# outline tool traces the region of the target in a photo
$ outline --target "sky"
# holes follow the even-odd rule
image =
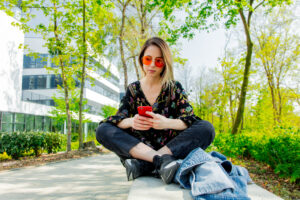
[[[224,29],[218,29],[209,33],[205,32],[198,33],[198,31],[192,40],[180,39],[180,43],[182,44],[182,49],[180,52],[182,58],[188,59],[188,65],[192,67],[194,75],[197,75],[198,70],[197,69],[204,66],[208,68],[213,68],[218,65],[218,58],[223,55],[226,38]]]

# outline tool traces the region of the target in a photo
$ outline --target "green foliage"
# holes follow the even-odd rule
[[[41,155],[43,147],[44,149],[45,147],[44,136],[42,132],[29,132],[23,135],[26,135],[27,141],[27,147],[26,151],[30,150],[28,149],[33,149],[35,154],[35,156],[37,156]]]
[[[11,160],[11,156],[8,156],[6,152],[2,153],[0,153],[0,161]]]
[[[54,153],[58,152],[61,148],[63,143],[67,142],[66,141],[66,137],[63,135],[59,133],[53,133],[47,132],[43,134],[44,138],[44,148],[46,149],[47,153]]]
[[[26,152],[28,149],[28,141],[29,137],[27,137],[24,133],[18,132],[15,132],[11,133],[4,133],[1,138],[1,139],[3,146],[4,151],[13,158],[16,159],[17,159],[22,156],[22,154]]]
[[[74,142],[78,141],[78,138],[79,136],[77,132],[73,133],[72,133],[71,137],[71,141]]]
[[[7,155],[12,157],[14,159],[18,159],[22,156],[27,152],[33,151],[35,155],[35,156],[39,156],[45,149],[48,153],[56,152],[60,149],[65,137],[61,134],[57,133],[43,132],[14,132],[10,133],[2,133],[0,139],[0,143],[2,147],[2,152],[0,153],[7,153]]]
[[[217,134],[213,144],[217,149],[223,153],[228,156],[235,157],[240,156],[244,157],[253,158],[259,161],[264,162],[268,164],[281,176],[286,177],[290,177],[292,183],[300,179],[299,167],[300,165],[300,133],[299,129],[295,128],[274,127],[274,129],[269,132],[258,132],[260,131],[253,132],[249,131],[245,131],[239,134],[233,135],[229,133]]]
[[[106,118],[115,114],[116,114],[117,110],[117,108],[112,106],[106,105],[105,104],[102,108],[101,113],[104,118]]]
[[[0,132],[0,154],[3,154],[4,153],[4,149],[2,140],[1,140],[3,133],[4,132]]]
[[[58,86],[58,95],[55,95],[52,97],[56,106],[49,112],[53,115],[50,117],[55,118],[55,120],[61,123],[63,123],[67,120],[66,107],[65,99],[63,96],[64,91],[63,90],[62,88]],[[78,119],[79,109],[79,94],[80,90],[75,88],[74,87],[71,91],[70,89],[69,104],[69,110],[71,114],[71,119],[72,121]],[[87,100],[85,98],[83,101],[83,106],[87,104]],[[84,122],[88,122],[90,120],[84,119]],[[84,112],[86,112],[89,110],[87,109],[83,109]],[[74,84],[75,87],[75,81],[73,84]]]
[[[170,23],[165,22],[160,24],[163,28],[162,31],[167,32],[171,35],[168,41],[174,43],[181,37],[190,39],[194,37],[194,30],[200,31],[201,30],[208,31],[213,30],[217,28],[222,24],[228,29],[236,25],[240,17],[240,11],[246,14],[246,12],[250,11],[252,12],[259,7],[265,7],[267,11],[271,10],[275,7],[284,4],[289,4],[292,2],[289,0],[284,0],[262,1],[251,1],[247,0],[241,1],[229,1],[225,0],[207,1],[179,0],[155,0],[151,5],[152,7],[159,6],[164,14],[164,18]],[[174,12],[179,9],[184,10],[186,15],[185,22],[179,25]]]

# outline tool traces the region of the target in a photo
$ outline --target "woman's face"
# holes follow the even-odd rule
[[[146,74],[146,76],[156,77],[160,77],[160,75],[163,70],[165,66],[164,65],[162,62],[164,62],[163,59],[162,53],[159,47],[155,46],[156,45],[152,45],[145,49],[144,56],[147,60],[145,61],[150,62],[151,59],[151,63],[146,65],[144,62],[143,67],[143,68]],[[163,65],[163,66],[158,67],[158,66],[155,65]]]

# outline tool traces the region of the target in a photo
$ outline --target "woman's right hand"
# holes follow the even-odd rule
[[[152,126],[152,122],[150,122],[148,117],[141,116],[138,114],[136,114],[132,119],[132,128],[136,130],[149,130]]]

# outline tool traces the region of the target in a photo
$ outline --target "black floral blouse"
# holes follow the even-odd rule
[[[160,114],[168,118],[175,119],[179,119],[183,121],[189,128],[195,120],[202,120],[194,114],[192,106],[189,103],[185,91],[182,86],[178,81],[174,81],[174,87],[164,85],[162,88],[160,93],[152,107],[153,112]],[[126,118],[134,117],[134,115],[138,113],[137,108],[139,106],[152,106],[147,100],[141,88],[139,80],[130,84],[134,95],[131,94],[129,87],[128,87],[125,95],[122,99],[118,110],[116,114],[105,119],[100,122],[100,124],[106,122],[112,123],[116,125],[117,123]],[[144,143],[156,150],[160,149],[162,147],[166,144],[173,138],[178,135],[182,131],[170,129],[157,130],[152,128],[146,131],[136,130],[130,127],[129,134],[139,139]],[[169,96],[171,98],[168,100]]]

